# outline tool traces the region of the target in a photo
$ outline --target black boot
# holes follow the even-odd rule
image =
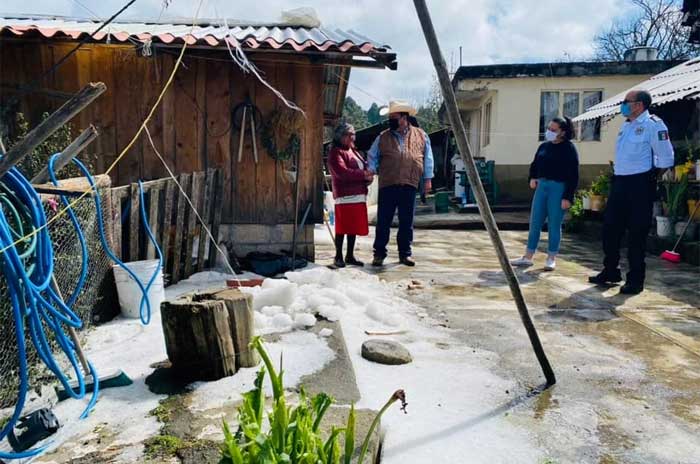
[[[609,272],[606,270],[604,270],[595,276],[588,277],[589,282],[598,285],[604,285],[615,284],[621,282],[622,278],[620,270],[616,268],[616,270]]]

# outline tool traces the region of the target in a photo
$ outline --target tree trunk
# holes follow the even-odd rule
[[[228,308],[224,301],[193,301],[192,294],[184,298],[171,302],[163,302],[161,308],[163,328],[168,356],[174,369],[185,378],[195,380],[217,380],[236,373],[236,357]]]
[[[174,369],[185,378],[195,380],[215,380],[232,375],[241,367],[255,367],[259,361],[257,354],[249,348],[254,334],[254,314],[252,310],[251,297],[234,288],[200,293],[190,293],[174,301],[166,301],[161,305],[162,323],[168,356]]]

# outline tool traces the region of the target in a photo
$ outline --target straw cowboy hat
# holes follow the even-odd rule
[[[411,104],[404,100],[393,100],[389,102],[389,107],[384,107],[380,109],[380,115],[383,116],[393,113],[402,113],[404,112],[409,114],[409,116],[415,116],[417,113],[417,111]]]

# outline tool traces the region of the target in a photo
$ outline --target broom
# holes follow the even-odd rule
[[[693,219],[700,206],[700,201],[697,201],[694,208],[693,212],[690,214],[688,219],[672,250],[667,250],[663,252],[660,256],[661,259],[674,263],[680,262],[681,258],[680,254],[675,251],[686,232],[688,228],[690,223]]]

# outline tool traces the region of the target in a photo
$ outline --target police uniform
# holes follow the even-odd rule
[[[628,265],[627,284],[643,288],[645,276],[645,258],[646,242],[652,220],[652,213],[656,190],[656,168],[668,168],[674,165],[674,153],[667,127],[661,119],[646,111],[632,121],[628,120],[624,122],[617,138],[613,181],[604,218],[603,241],[605,274],[609,276],[619,275],[620,245],[626,231],[628,235]]]

